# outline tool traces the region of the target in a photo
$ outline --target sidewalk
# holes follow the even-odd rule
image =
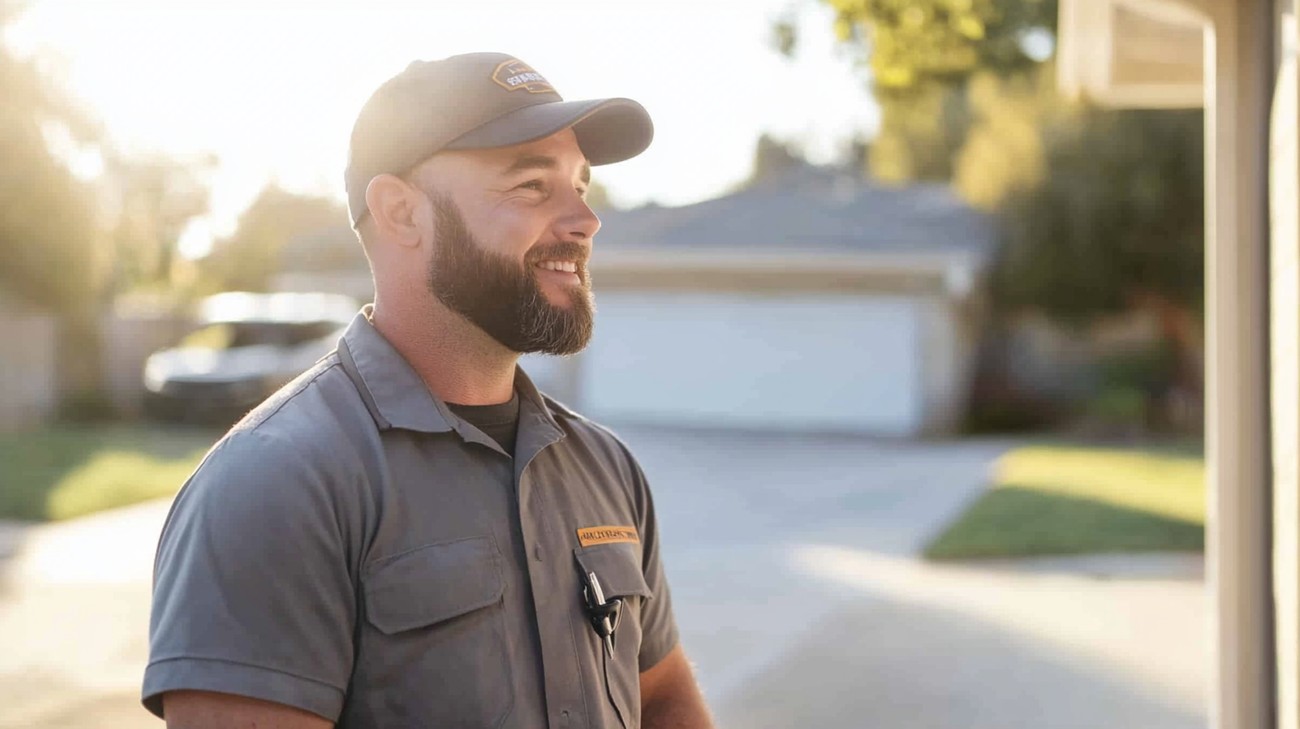
[[[0,646],[0,707],[0,728],[162,727],[139,706],[139,687],[147,652],[147,630],[153,553],[171,500],[162,500],[62,523],[34,526],[0,525]]]

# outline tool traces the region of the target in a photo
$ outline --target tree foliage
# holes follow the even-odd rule
[[[1199,311],[1203,298],[1204,200],[1201,114],[1197,111],[1086,110],[1074,116],[1059,119],[1043,128],[1046,167],[1052,171],[1040,183],[1014,191],[1005,202],[1006,237],[993,288],[1004,307],[1035,306],[1067,321],[1083,321],[1098,315],[1147,306]]]
[[[260,291],[269,289],[273,276],[281,269],[281,258],[287,244],[302,236],[337,229],[347,224],[347,210],[337,201],[329,198],[293,193],[273,184],[264,188],[239,218],[236,230],[231,235],[215,241],[212,251],[200,264],[204,288],[211,290],[239,290]],[[348,246],[348,255],[360,256],[359,246]]]
[[[12,297],[57,311],[83,314],[93,307],[97,280],[104,259],[96,246],[96,201],[92,187],[76,178],[64,163],[50,151],[51,136],[83,142],[94,136],[94,127],[48,79],[35,61],[17,58],[0,43],[0,139],[0,244],[0,288]],[[19,7],[16,3],[0,1],[0,28],[16,17]]]
[[[853,51],[862,67],[869,69],[872,90],[882,109],[881,126],[868,161],[871,174],[881,181],[901,183],[913,180],[950,180],[973,119],[966,89],[971,78],[982,73],[1004,78],[1033,72],[1041,62],[1027,51],[1026,38],[1035,33],[1051,38],[1057,25],[1055,0],[821,0],[835,12],[834,31],[843,45]],[[786,54],[794,52],[796,35],[789,20],[778,23],[773,33],[773,45]]]
[[[112,257],[108,285],[109,295],[140,289],[171,290],[178,282],[178,241],[192,220],[208,212],[209,202],[208,175],[217,162],[211,156],[188,161],[154,155],[133,157],[115,156],[109,159],[102,181],[103,192],[108,200],[109,218],[105,225]]]
[[[910,95],[933,85],[959,85],[977,70],[1006,74],[1030,68],[1037,62],[1027,54],[1022,39],[1031,31],[1053,32],[1056,26],[1056,3],[1051,0],[824,0],[835,12],[835,31],[839,39],[858,48],[872,73],[874,89],[880,97]]]
[[[166,287],[172,284],[177,241],[189,221],[207,210],[206,170],[214,161],[189,162],[160,157],[125,156],[114,152],[102,139],[97,124],[43,71],[40,58],[20,58],[0,43],[0,157],[5,163],[0,168],[0,288],[13,297],[72,318],[87,318],[117,294],[140,287]],[[103,174],[92,180],[79,179],[69,168],[69,154],[87,151],[97,153],[104,161]],[[23,7],[11,0],[0,0],[0,29],[17,18]]]

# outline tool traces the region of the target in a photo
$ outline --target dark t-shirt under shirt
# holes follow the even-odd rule
[[[451,403],[446,404],[455,414],[476,427],[497,442],[505,452],[513,457],[515,446],[519,412],[519,397],[515,392],[509,402],[492,405],[466,405]]]

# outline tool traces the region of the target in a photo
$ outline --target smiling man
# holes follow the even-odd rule
[[[710,727],[710,720],[678,638],[659,550],[658,528],[646,479],[625,445],[606,430],[539,393],[516,364],[522,353],[572,354],[586,346],[593,329],[593,302],[587,265],[599,221],[584,201],[592,166],[631,158],[649,146],[653,127],[643,107],[627,98],[564,102],[540,73],[509,55],[479,53],[414,64],[376,90],[355,121],[346,180],[351,217],[375,275],[376,301],[359,314],[333,353],[251,413],[220,442],[179,493],[163,532],[156,560],[150,660],[144,679],[144,704],[172,727]]]

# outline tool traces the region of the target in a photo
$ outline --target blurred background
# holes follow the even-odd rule
[[[139,706],[153,548],[170,499],[211,444],[244,412],[325,353],[372,289],[365,259],[348,224],[341,182],[351,121],[370,91],[411,60],[477,50],[509,51],[536,67],[569,99],[628,95],[655,117],[656,141],[641,158],[597,171],[591,197],[603,224],[592,265],[599,314],[593,346],[574,358],[524,358],[542,389],[616,428],[641,459],[655,487],[683,639],[721,726],[1074,727],[1206,727],[1210,653],[1203,579],[1204,201],[1202,109],[1175,93],[1144,110],[1104,107],[1064,82],[1088,56],[1059,53],[1066,22],[1056,0],[762,0],[673,3],[482,3],[0,0],[0,655],[0,727],[158,726]],[[1200,29],[1138,14],[1125,23],[1140,51],[1122,59],[1135,88],[1200,89]]]

